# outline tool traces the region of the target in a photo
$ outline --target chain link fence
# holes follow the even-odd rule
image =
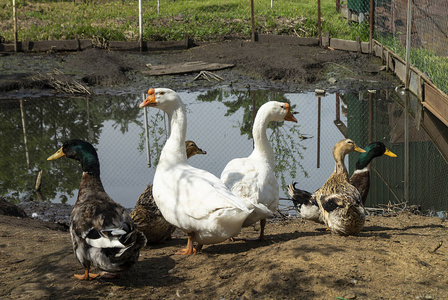
[[[448,94],[448,82],[445,75],[448,74],[448,2],[435,0],[415,1],[410,1],[411,5],[411,14],[409,15],[408,10],[407,1],[389,0],[376,1],[375,18],[375,38],[384,45],[389,48],[405,60],[406,56],[406,43],[408,29],[410,29],[410,63],[421,71],[440,89]],[[408,14],[410,18],[410,23],[408,28]]]
[[[425,210],[448,210],[445,199],[448,195],[448,188],[444,183],[444,175],[448,173],[448,167],[439,151],[414,117],[416,104],[407,108],[413,113],[406,115],[403,101],[392,91],[334,94],[319,97],[314,94],[281,93],[267,90],[242,90],[214,89],[203,92],[178,92],[186,105],[188,122],[187,139],[195,141],[208,154],[193,156],[189,161],[193,166],[207,170],[218,176],[231,159],[250,155],[253,145],[251,133],[254,113],[266,101],[290,102],[297,115],[298,123],[286,122],[272,122],[268,130],[268,136],[275,153],[276,166],[275,170],[280,186],[280,198],[288,199],[287,185],[297,180],[299,187],[312,192],[320,187],[334,170],[332,148],[340,140],[347,137],[352,139],[362,148],[372,141],[382,141],[399,158],[381,157],[372,162],[372,182],[367,206],[403,203],[407,188],[409,195],[409,203],[419,205]],[[41,198],[49,200],[74,202],[81,177],[80,165],[74,161],[65,159],[48,162],[46,158],[60,148],[65,140],[77,138],[89,141],[97,148],[101,165],[101,175],[105,188],[114,199],[128,207],[133,207],[139,195],[152,180],[159,155],[167,136],[169,128],[166,117],[161,111],[153,108],[148,109],[149,139],[145,138],[144,111],[137,108],[143,95],[108,96],[84,98],[42,98],[0,102],[0,114],[3,121],[0,127],[1,146],[0,195],[17,199],[33,192],[37,175],[42,170]],[[346,161],[349,172],[353,172],[358,153],[351,153]],[[282,199],[282,210],[290,210],[291,202]],[[151,154],[149,162],[146,154],[147,146]],[[405,160],[405,151],[409,151],[409,161]],[[405,176],[408,167],[410,176]]]

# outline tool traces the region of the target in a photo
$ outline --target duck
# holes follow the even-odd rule
[[[365,210],[361,201],[361,194],[349,181],[348,173],[344,163],[345,156],[354,151],[362,153],[366,151],[357,146],[353,140],[349,139],[342,139],[333,148],[333,155],[335,162],[335,167],[334,171],[327,180],[324,185],[313,193],[310,202],[316,202],[319,208],[321,218],[328,229],[333,233],[345,236],[350,235],[355,235],[361,231],[365,222]]]
[[[78,280],[91,280],[99,277],[104,278],[118,278],[122,272],[128,269],[138,261],[140,250],[146,243],[146,239],[143,233],[139,232],[126,210],[122,205],[111,199],[104,189],[100,176],[100,166],[96,149],[89,143],[82,140],[73,139],[64,142],[61,148],[47,159],[49,161],[64,157],[79,161],[83,172],[77,199],[71,213],[69,228],[75,256],[84,268],[84,274],[74,274]],[[101,270],[100,274],[89,272],[93,266]]]
[[[150,183],[139,197],[134,208],[130,214],[133,221],[139,231],[143,232],[147,240],[147,244],[151,244],[158,243],[171,238],[171,235],[174,231],[176,227],[167,222],[156,205],[152,192],[153,185]],[[194,141],[189,140],[185,142],[187,157],[187,159],[197,154],[207,154],[207,152],[198,147]]]
[[[264,231],[267,217],[272,215],[277,210],[279,202],[279,187],[277,179],[274,173],[275,164],[274,157],[274,152],[267,136],[266,131],[269,123],[273,121],[288,121],[297,122],[288,103],[283,103],[276,101],[271,101],[263,104],[259,109],[255,118],[252,132],[254,141],[254,148],[252,152],[248,157],[240,158],[235,158],[228,163],[223,170],[220,177],[222,181],[231,191],[234,195],[246,199],[252,203],[264,206],[266,210],[254,210],[243,223],[243,228],[252,225],[260,220],[260,232],[259,237],[255,240],[264,241]],[[268,215],[264,212],[267,210],[272,213]]]
[[[373,159],[385,155],[391,157],[397,157],[397,155],[388,149],[386,147],[383,142],[378,141],[368,144],[364,149],[366,152],[360,154],[356,164],[355,169],[350,179],[350,184],[357,188],[361,195],[362,204],[365,205],[370,186],[370,164]],[[319,207],[316,201],[311,201],[312,195],[310,192],[296,188],[297,181],[288,186],[288,192],[292,199],[294,205],[300,216],[304,219],[310,220],[319,223],[324,223],[320,213]]]
[[[254,209],[263,209],[263,207],[256,205],[234,195],[217,176],[205,170],[190,166],[187,162],[185,139],[187,127],[187,120],[185,106],[180,97],[175,91],[167,88],[150,88],[148,92],[148,96],[138,107],[154,107],[162,110],[167,114],[170,126],[170,133],[163,147],[153,180],[153,193],[154,199],[162,214],[166,220],[186,233],[188,237],[186,248],[179,250],[176,254],[188,255],[200,252],[204,245],[220,243],[238,234],[244,221]]]

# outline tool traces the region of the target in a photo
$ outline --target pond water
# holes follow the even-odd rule
[[[313,191],[322,185],[335,168],[331,150],[336,142],[346,137],[353,139],[359,146],[364,147],[371,141],[381,141],[399,157],[395,158],[384,156],[374,160],[372,166],[372,180],[367,207],[383,204],[398,204],[404,202],[421,205],[423,211],[447,211],[448,169],[444,144],[447,128],[421,108],[420,104],[400,90],[353,93],[328,94],[318,97],[313,93],[284,93],[268,90],[232,90],[225,87],[201,92],[178,92],[186,105],[188,121],[187,138],[196,142],[208,154],[191,157],[189,162],[196,167],[206,169],[219,177],[224,166],[233,158],[248,156],[252,150],[251,128],[254,110],[267,101],[288,101],[297,113],[298,123],[286,122],[272,123],[268,134],[276,154],[276,172],[281,187],[280,198],[287,198],[287,185],[295,180],[302,189]],[[1,126],[0,195],[11,200],[29,197],[41,198],[45,201],[75,203],[82,171],[75,160],[63,159],[50,162],[45,159],[60,148],[64,140],[76,138],[90,141],[98,151],[101,169],[101,177],[106,190],[113,199],[131,209],[147,184],[152,182],[159,153],[169,130],[166,117],[159,109],[147,108],[148,140],[145,133],[145,113],[138,106],[144,95],[124,94],[120,95],[100,95],[88,97],[46,97],[0,100]],[[346,159],[346,164],[352,174],[358,154],[352,152]],[[41,194],[34,193],[36,178],[42,169]],[[283,199],[282,206],[285,210],[292,203]]]

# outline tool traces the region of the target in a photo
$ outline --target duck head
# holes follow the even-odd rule
[[[333,153],[334,157],[343,157],[348,154],[354,151],[356,151],[362,153],[366,152],[366,151],[356,145],[354,141],[350,139],[343,139],[336,144],[333,149]]]
[[[198,147],[194,141],[188,140],[189,141],[185,141],[185,143],[187,154],[187,158],[189,158],[197,154],[207,154],[207,152],[202,150],[202,149]]]
[[[356,166],[357,169],[362,169],[366,167],[370,163],[373,158],[379,157],[383,155],[386,155],[390,157],[396,157],[398,156],[386,148],[386,146],[381,142],[373,142],[369,144],[363,149],[367,152],[361,154],[358,159]]]
[[[85,141],[76,139],[72,139],[64,142],[62,147],[54,154],[47,158],[47,160],[55,160],[59,158],[64,157],[77,160],[81,163],[83,171],[91,174],[95,174],[99,175],[99,162],[97,153],[94,147],[89,143]]]

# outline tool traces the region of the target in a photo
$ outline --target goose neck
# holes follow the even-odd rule
[[[186,155],[186,151],[185,142],[187,122],[184,104],[180,103],[180,105],[171,111],[167,112],[168,117],[170,125],[170,132],[165,146],[162,151],[161,158],[161,162],[164,157],[165,161],[176,162],[174,163],[185,161],[187,160]]]
[[[268,160],[268,161],[272,166],[274,163],[274,155],[272,147],[268,139],[267,134],[267,129],[269,122],[267,119],[262,116],[257,115],[255,119],[252,134],[253,132],[254,144],[254,153],[257,153]]]

